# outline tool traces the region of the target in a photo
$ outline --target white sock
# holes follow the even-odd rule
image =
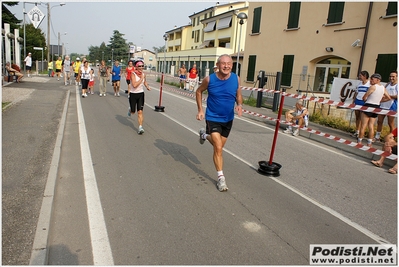
[[[376,132],[375,138],[378,139],[380,138],[381,132]]]
[[[201,138],[205,140],[207,139],[208,134],[204,133]]]
[[[221,176],[224,176],[222,169],[221,171],[217,171],[218,178],[221,178]]]

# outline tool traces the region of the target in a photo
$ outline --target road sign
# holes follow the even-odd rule
[[[28,16],[32,23],[35,28],[37,29],[40,24],[43,20],[45,16],[40,9],[36,6],[35,7],[31,9],[28,13]]]
[[[33,47],[34,50],[43,50],[43,48],[41,47]]]

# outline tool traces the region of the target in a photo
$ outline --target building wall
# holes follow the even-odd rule
[[[366,21],[370,2],[345,2],[343,17],[344,24],[330,26],[326,26],[329,8],[329,2],[301,2],[298,30],[286,30],[288,21],[290,2],[250,2],[248,10],[248,20],[246,24],[245,55],[242,71],[242,86],[250,86],[253,82],[245,82],[248,68],[248,57],[256,54],[256,71],[263,70],[274,73],[282,70],[284,55],[294,55],[293,74],[300,75],[305,65],[307,69],[307,75],[315,76],[315,66],[320,60],[333,57],[339,57],[351,62],[351,67],[349,77],[355,79],[357,75],[362,48],[351,45],[356,39],[360,39],[363,46]],[[370,74],[374,72],[378,54],[392,53],[397,54],[397,27],[392,24],[397,21],[397,17],[386,19],[379,19],[386,14],[387,2],[374,2],[369,31],[362,69],[368,70]],[[253,12],[256,7],[262,7],[260,34],[252,35]],[[287,91],[296,90],[297,84],[293,84]],[[327,52],[325,47],[332,47],[334,52]]]
[[[248,2],[237,2],[222,5],[218,5],[204,10],[189,16],[192,22],[191,25],[182,26],[165,32],[172,37],[167,40],[166,46],[167,50],[166,54],[162,53],[158,54],[159,69],[163,70],[163,62],[165,57],[167,73],[176,75],[173,71],[177,72],[179,66],[185,62],[187,69],[195,62],[201,66],[202,70],[200,74],[202,79],[206,74],[205,66],[211,70],[219,55],[226,54],[232,55],[237,52],[238,22],[236,15],[239,12],[247,12],[248,8]],[[219,20],[219,16],[222,17],[229,14],[232,16],[231,27],[206,33],[202,30],[205,28],[207,20]],[[229,47],[218,47],[220,38],[230,38],[230,43]],[[242,35],[240,43],[240,50],[244,52],[245,42],[245,24],[242,28]],[[215,47],[198,48],[203,44],[204,40],[214,40]],[[198,42],[195,42],[195,38],[192,38],[192,32],[198,31]],[[173,65],[178,65],[173,68],[170,67]],[[180,49],[175,48],[179,45]],[[181,38],[176,38],[178,36]]]

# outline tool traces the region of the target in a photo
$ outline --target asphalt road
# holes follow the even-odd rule
[[[9,132],[7,127],[16,121],[42,125],[31,118],[45,119],[51,131],[56,132],[66,91],[70,92],[54,205],[49,242],[49,264],[84,265],[98,264],[137,265],[163,264],[168,265],[199,264],[203,265],[236,264],[246,265],[309,264],[309,244],[369,244],[381,242],[397,243],[397,178],[371,166],[362,158],[301,138],[279,134],[273,161],[281,164],[280,177],[272,178],[257,173],[258,161],[269,159],[274,130],[265,124],[245,117],[236,119],[224,153],[224,170],[229,191],[221,193],[216,188],[216,174],[212,159],[212,147],[207,143],[199,145],[197,130],[205,124],[195,119],[196,105],[193,98],[164,90],[162,97],[165,113],[154,112],[154,107],[159,101],[159,84],[150,81],[153,90],[146,93],[146,106],[144,110],[144,135],[137,135],[137,116],[127,117],[127,99],[124,93],[115,98],[109,85],[107,98],[92,95],[84,99],[77,97],[75,86],[55,86],[51,89],[37,88],[30,100],[13,107],[3,115],[3,149],[3,214],[12,208],[13,198],[23,195],[22,209],[30,209],[19,223],[14,219],[13,225],[8,226],[10,218],[3,216],[3,263],[16,263],[17,252],[29,253],[40,205],[40,188],[44,186],[44,178],[37,179],[38,187],[34,195],[21,194],[17,188],[23,181],[13,180],[14,174],[7,173],[5,167],[25,155],[24,146],[17,152],[10,153],[16,159],[5,158],[4,144],[24,136],[24,133]],[[35,142],[27,157],[40,161],[43,178],[48,168],[55,137],[47,137],[39,127],[34,127],[41,139]],[[33,107],[26,114],[26,108],[35,103],[35,97],[42,101],[44,95],[55,99],[49,105],[48,119]],[[22,220],[31,234],[24,242],[25,249],[14,245]],[[6,194],[4,185],[7,180],[11,185],[5,188],[11,192]],[[14,176],[27,177],[23,172]],[[122,91],[127,86],[122,81]]]

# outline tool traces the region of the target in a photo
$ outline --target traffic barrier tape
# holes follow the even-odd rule
[[[299,129],[308,131],[308,132],[337,142],[343,144],[380,156],[384,156],[389,159],[397,161],[398,157],[394,154],[388,153],[382,150],[367,146],[332,135],[316,130],[314,130],[308,127],[298,126]],[[278,120],[277,118],[273,118],[265,115],[243,109],[243,113],[268,120],[277,122]],[[197,96],[193,93],[189,93],[182,91],[184,89],[176,89],[165,85],[164,89],[175,92],[179,94],[194,98]],[[348,106],[359,107],[361,108],[357,108],[363,111],[372,112],[369,107],[362,106],[351,104]],[[297,98],[306,99],[319,99],[311,96],[310,98],[300,96],[298,95],[281,93],[287,96],[293,95]],[[276,91],[268,89],[254,88],[250,88],[259,91],[270,91],[282,93],[280,91]],[[288,125],[297,126],[296,124],[286,121],[279,121],[284,123]],[[327,101],[334,103],[340,103],[346,105],[345,103],[341,102],[331,101]],[[201,99],[206,102],[206,97]],[[374,109],[375,110],[382,110],[380,109]],[[328,104],[327,102],[322,104]],[[241,87],[244,88],[249,88],[247,87]],[[384,113],[378,113],[381,114],[386,114]]]

